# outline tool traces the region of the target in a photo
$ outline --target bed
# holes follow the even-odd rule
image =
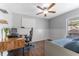
[[[73,51],[77,53],[79,53],[79,38],[74,39],[68,38],[65,38],[61,39],[52,41],[52,43],[57,44],[57,45],[68,49]]]
[[[47,42],[46,43],[46,55],[53,56],[79,56],[79,38],[64,38],[55,40]]]

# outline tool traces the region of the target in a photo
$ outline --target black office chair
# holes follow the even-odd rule
[[[30,45],[30,41],[31,41],[29,38],[29,36],[25,35],[25,39],[27,40],[25,40],[26,44],[25,45],[29,46]]]
[[[33,33],[33,29],[32,27],[29,33],[29,36],[25,35],[26,40],[25,41],[27,44],[27,46],[32,46],[32,44],[30,43],[32,40]]]
[[[30,32],[29,30],[29,35],[24,35],[26,39],[25,42],[26,42],[25,47],[24,46],[22,50],[23,52],[23,56],[25,51],[27,52],[35,46],[31,44],[33,43],[29,43],[32,41],[33,32],[33,28],[31,28]]]

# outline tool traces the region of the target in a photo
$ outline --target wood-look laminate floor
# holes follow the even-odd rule
[[[39,42],[35,42],[31,44],[35,46],[31,48],[27,51],[27,49],[24,53],[24,56],[44,56],[45,54],[45,41],[37,41]],[[18,50],[14,50],[15,55],[18,56],[23,56],[23,52]]]

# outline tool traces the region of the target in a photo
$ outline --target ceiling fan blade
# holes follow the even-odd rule
[[[6,10],[2,9],[0,9],[0,11],[6,14],[8,14],[8,12]]]
[[[43,14],[42,13],[44,12],[40,12],[35,15]]]
[[[45,17],[48,15],[44,14]]]
[[[52,3],[48,8],[48,10],[52,8],[55,4],[56,3]]]
[[[56,11],[47,11],[50,13],[56,13]]]
[[[36,7],[42,10],[45,10],[39,6]]]

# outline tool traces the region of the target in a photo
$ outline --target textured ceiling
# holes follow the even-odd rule
[[[8,3],[6,4],[0,4],[0,8],[3,8],[3,6],[8,10],[15,13],[22,14],[35,17],[41,18],[45,18],[46,19],[54,17],[64,13],[77,8],[79,7],[79,4],[67,3],[56,3],[56,5],[52,8],[51,9],[51,10],[55,10],[57,12],[53,14],[52,13],[48,14],[47,13],[47,17],[44,17],[43,14],[37,15],[35,14],[38,13],[40,10],[37,8],[35,7],[38,5],[43,6],[43,4],[41,3]]]

